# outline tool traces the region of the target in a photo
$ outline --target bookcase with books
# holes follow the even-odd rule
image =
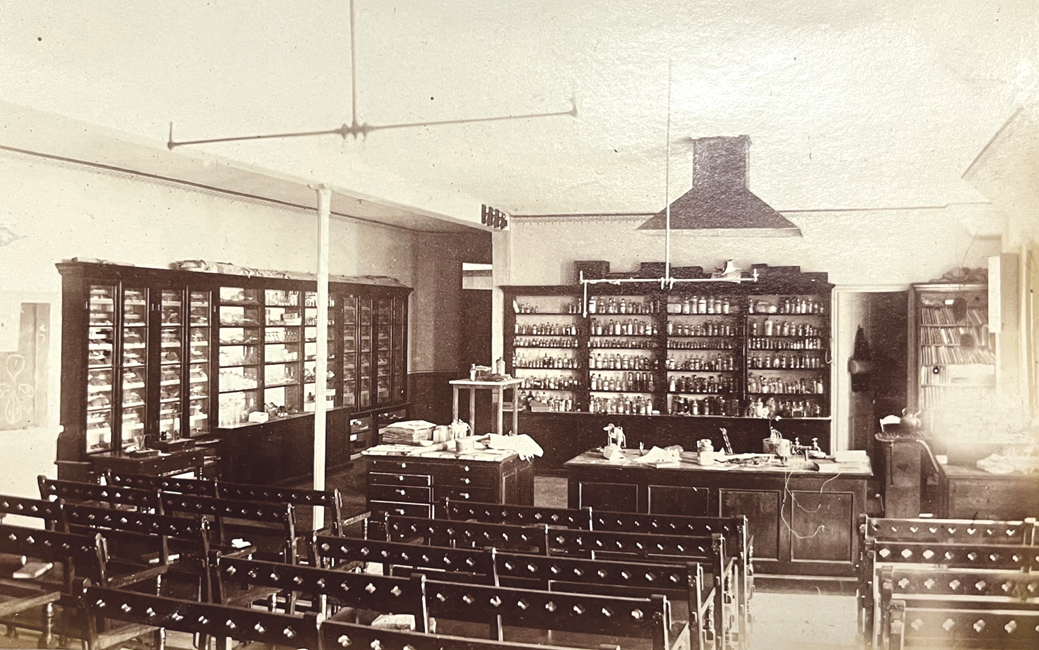
[[[911,338],[909,372],[909,409],[920,412],[924,428],[931,434],[964,418],[964,409],[979,409],[993,397],[996,384],[996,356],[988,326],[988,286],[981,284],[956,284],[934,283],[913,285],[911,291],[909,320]]]

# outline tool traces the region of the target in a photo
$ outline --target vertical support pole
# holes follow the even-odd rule
[[[316,186],[318,209],[318,255],[317,294],[315,400],[313,467],[313,490],[325,490],[326,432],[327,406],[326,401],[328,366],[329,283],[329,231],[331,191],[326,185]],[[314,506],[312,511],[314,531],[320,529],[324,522],[324,509],[320,506]]]

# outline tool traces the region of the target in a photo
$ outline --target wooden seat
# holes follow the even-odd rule
[[[207,515],[213,518],[216,541],[213,545],[226,549],[231,548],[232,542],[231,526],[256,539],[246,540],[255,546],[258,540],[271,539],[277,551],[259,553],[264,556],[296,564],[298,557],[294,509],[292,505],[283,503],[260,503],[185,494],[162,493],[160,497],[162,510],[170,514],[183,513],[194,515]]]
[[[1039,574],[1004,571],[959,571],[936,567],[889,567],[880,570],[878,644],[880,648],[928,647],[987,648],[1037,648],[1039,642]]]
[[[861,546],[858,593],[859,633],[864,642],[879,645],[882,632],[878,574],[886,567],[929,566],[957,572],[965,582],[975,573],[989,571],[1032,571],[1039,568],[1039,546],[1031,545],[1036,541],[1034,521],[984,521],[917,519],[880,519],[864,518],[860,524]]]
[[[152,581],[165,572],[167,567],[162,565],[138,570],[122,571],[110,566],[104,541],[100,534],[85,535],[5,525],[0,525],[0,553],[24,556],[35,560],[58,565],[36,578],[21,580],[0,579],[0,616],[7,625],[35,629],[41,632],[40,645],[47,648],[52,643],[54,631],[54,604],[70,610],[74,609],[75,601],[71,599],[74,582],[78,577],[87,577],[100,584],[111,587],[124,587]],[[73,623],[58,631],[61,635],[82,638],[84,633],[73,615]],[[39,621],[23,615],[38,610],[41,615]],[[134,637],[148,631],[135,632]]]
[[[89,613],[88,620],[94,621],[94,616],[200,635],[204,637],[231,638],[245,642],[259,642],[274,647],[321,649],[321,644],[318,632],[319,617],[314,614],[295,616],[258,610],[161,597],[94,586],[87,582],[81,582],[78,591],[81,606]],[[90,650],[112,646],[124,640],[114,633],[106,633],[91,627],[87,645]]]
[[[80,503],[100,505],[111,507],[132,508],[161,514],[162,506],[158,490],[149,490],[118,486],[104,486],[100,484],[51,479],[41,475],[37,479],[42,500],[54,500],[61,499],[67,503]]]

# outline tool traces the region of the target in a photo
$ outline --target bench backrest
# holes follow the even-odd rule
[[[353,648],[369,648],[383,650],[564,650],[557,646],[468,638],[375,628],[367,625],[359,625],[329,620],[320,623],[320,631],[323,641],[323,650],[331,650]]]
[[[968,544],[950,544],[875,540],[870,542],[869,554],[872,560],[868,562],[874,569],[879,564],[931,564],[956,569],[1015,570],[1033,571],[1039,569],[1039,546],[1023,546]]]
[[[61,499],[68,503],[91,501],[111,505],[128,505],[160,512],[162,508],[159,491],[120,486],[112,486],[53,479],[40,475],[38,479],[41,499],[46,500]]]
[[[163,493],[160,498],[165,512],[174,513],[178,512],[196,515],[208,515],[215,519],[215,528],[220,544],[225,545],[229,543],[226,527],[228,520],[245,520],[278,525],[281,529],[281,536],[284,540],[285,561],[295,563],[298,557],[294,510],[292,505],[284,503],[266,503],[252,502],[193,495]]]
[[[546,554],[548,527],[544,525],[538,526],[517,526],[505,524],[492,524],[477,522],[451,521],[399,516],[386,514],[384,521],[386,541],[404,541],[421,538],[429,545],[450,547],[489,548]]]
[[[671,620],[668,599],[660,594],[645,598],[632,598],[543,591],[426,580],[426,596],[430,617],[487,623],[492,626],[501,625],[606,635],[613,637],[652,638],[654,650],[667,650],[671,645]]]
[[[956,602],[949,606],[936,606],[923,600],[903,600],[897,598],[891,602],[890,621],[882,636],[886,648],[976,648],[1010,650],[1033,650],[1039,646],[1039,608],[1031,606],[1019,609],[993,608],[969,601]]]
[[[1037,534],[1037,524],[1034,518],[1020,521],[882,518],[864,517],[860,527],[865,539],[896,541],[962,544],[1009,545],[1028,545],[1039,544],[1039,534]]]
[[[104,541],[100,534],[86,535],[7,525],[0,525],[0,553],[25,556],[47,562],[58,562],[65,566],[64,574],[66,590],[71,589],[72,581],[78,576],[84,576],[101,583],[107,582],[106,567],[107,553]]]
[[[437,518],[456,520],[517,525],[547,525],[555,527],[590,529],[593,515],[591,508],[576,509],[484,503],[452,500],[445,497],[436,508]]]
[[[244,501],[278,503],[287,503],[297,507],[320,506],[331,509],[331,526],[333,535],[342,535],[341,525],[343,518],[342,497],[338,489],[326,490],[300,489],[273,487],[223,482],[219,480],[216,484],[219,498]],[[320,525],[315,524],[314,529],[321,529]]]
[[[213,637],[229,637],[242,641],[260,642],[273,646],[284,646],[313,649],[321,648],[318,631],[319,617],[313,614],[298,616],[268,612],[263,610],[224,606],[148,595],[136,592],[86,586],[81,593],[81,606],[92,615],[183,632]]]
[[[382,613],[409,613],[414,615],[418,629],[424,631],[428,630],[423,587],[424,578],[420,575],[408,578],[339,571],[320,568],[227,557],[217,557],[214,561],[214,583],[219,600],[224,601],[230,593],[229,585],[268,587],[305,594],[326,596],[330,601],[340,606],[366,609]]]
[[[477,549],[422,546],[400,542],[389,542],[330,536],[314,536],[311,542],[311,553],[315,566],[330,565],[338,566],[351,563],[371,562],[420,568],[492,576],[494,571],[493,560],[488,552]]]
[[[196,479],[167,477],[108,471],[105,475],[107,484],[144,489],[212,497],[217,497],[217,481],[206,479]]]
[[[43,519],[47,528],[52,530],[56,529],[60,530],[64,528],[62,501],[59,499],[55,501],[6,495],[0,495],[0,520],[7,514]]]
[[[1014,571],[960,571],[943,568],[889,566],[880,569],[880,593],[892,597],[910,595],[921,595],[929,597],[962,597],[974,599],[1006,598],[1024,602],[1033,601],[1039,608],[1039,573],[1025,573]]]

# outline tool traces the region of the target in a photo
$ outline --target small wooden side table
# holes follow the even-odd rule
[[[492,406],[495,415],[492,419],[493,433],[503,434],[504,406],[505,394],[507,390],[512,389],[512,434],[517,433],[518,427],[519,401],[519,388],[522,383],[522,379],[510,379],[499,381],[491,381],[460,379],[449,381],[453,388],[453,402],[452,421],[458,420],[459,412],[459,391],[467,389],[469,393],[469,401],[470,433],[477,434],[475,428],[476,420],[476,394],[478,390],[487,390],[492,392]]]

